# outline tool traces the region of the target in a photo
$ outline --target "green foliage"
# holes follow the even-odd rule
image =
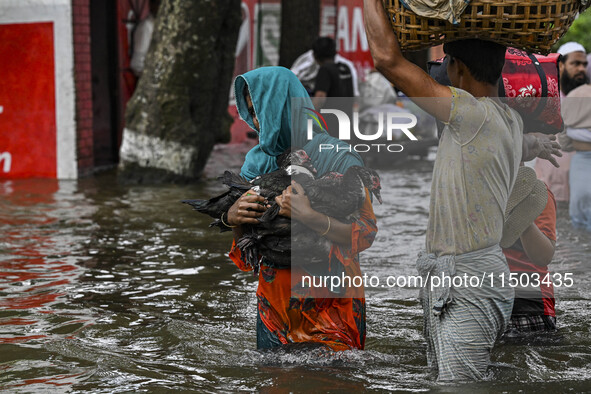
[[[574,41],[583,45],[588,53],[591,52],[591,8],[589,8],[578,17],[567,31],[557,43],[553,46],[552,51],[555,52],[563,44],[570,41]]]

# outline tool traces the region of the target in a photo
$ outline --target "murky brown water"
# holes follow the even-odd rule
[[[209,220],[179,202],[182,198],[205,198],[223,189],[213,181],[187,186],[119,186],[110,174],[74,182],[32,180],[0,182],[0,389],[21,392],[164,392],[170,390],[208,392],[245,390],[250,391],[447,391],[452,392],[542,390],[583,392],[591,388],[590,279],[591,236],[570,228],[565,205],[559,207],[557,252],[552,267],[557,272],[574,272],[575,287],[556,289],[559,333],[500,342],[493,353],[492,382],[450,387],[435,385],[426,366],[425,347],[421,332],[422,314],[415,289],[368,290],[368,326],[366,350],[330,354],[314,352],[264,354],[255,351],[255,280],[251,274],[238,271],[225,255],[231,237],[206,228]],[[370,276],[415,275],[414,258],[424,243],[432,162],[416,161],[382,173],[384,205],[375,207],[380,229],[375,245],[362,255],[362,267]]]

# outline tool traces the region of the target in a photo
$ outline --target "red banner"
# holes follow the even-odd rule
[[[373,62],[370,54],[365,31],[363,19],[363,0],[323,0],[322,5],[320,27],[320,36],[330,36],[335,38],[340,55],[352,61],[355,65],[360,79],[364,79],[365,70],[373,68]]]

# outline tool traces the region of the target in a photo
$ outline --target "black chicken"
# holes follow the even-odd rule
[[[316,174],[316,170],[313,166],[306,152],[302,150],[288,150],[278,157],[277,161],[279,169],[267,174],[264,174],[255,178],[250,182],[235,174],[229,171],[225,171],[223,175],[217,178],[225,185],[229,187],[229,191],[208,200],[183,200],[182,202],[190,205],[196,210],[201,213],[207,214],[216,220],[210,224],[210,227],[217,226],[222,231],[229,231],[229,228],[221,223],[221,215],[229,210],[229,209],[239,197],[247,191],[252,189],[260,195],[264,197],[270,202],[274,204],[275,197],[281,194],[291,183],[292,179],[302,183],[306,178],[313,179]]]
[[[219,219],[245,191],[252,189],[266,198],[270,206],[259,220],[260,225],[243,225],[243,235],[237,243],[246,263],[254,268],[257,274],[261,255],[278,268],[290,267],[292,258],[297,257],[298,261],[304,263],[317,263],[327,261],[332,243],[327,239],[319,236],[302,223],[278,215],[279,207],[275,200],[293,180],[301,184],[310,202],[313,209],[344,222],[350,223],[356,220],[356,215],[365,201],[365,187],[382,203],[380,192],[380,182],[378,174],[373,170],[365,167],[355,166],[351,167],[343,174],[331,172],[318,179],[313,178],[316,172],[304,150],[294,150],[285,153],[278,158],[279,169],[273,172],[258,177],[249,182],[228,171],[219,179],[231,190],[209,200],[188,200],[182,201],[193,206],[195,210],[207,214],[216,219],[210,226],[219,226],[222,232],[229,230]],[[292,255],[292,240],[297,249]]]

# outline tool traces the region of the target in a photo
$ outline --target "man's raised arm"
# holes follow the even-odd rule
[[[415,100],[418,105],[438,119],[447,122],[449,118],[451,103],[451,90],[446,86],[439,84],[419,67],[406,59],[401,52],[398,40],[392,29],[389,19],[384,9],[382,0],[364,0],[364,13],[365,27],[369,45],[375,68],[387,78],[398,89],[411,98],[427,98],[436,97],[445,99]]]

